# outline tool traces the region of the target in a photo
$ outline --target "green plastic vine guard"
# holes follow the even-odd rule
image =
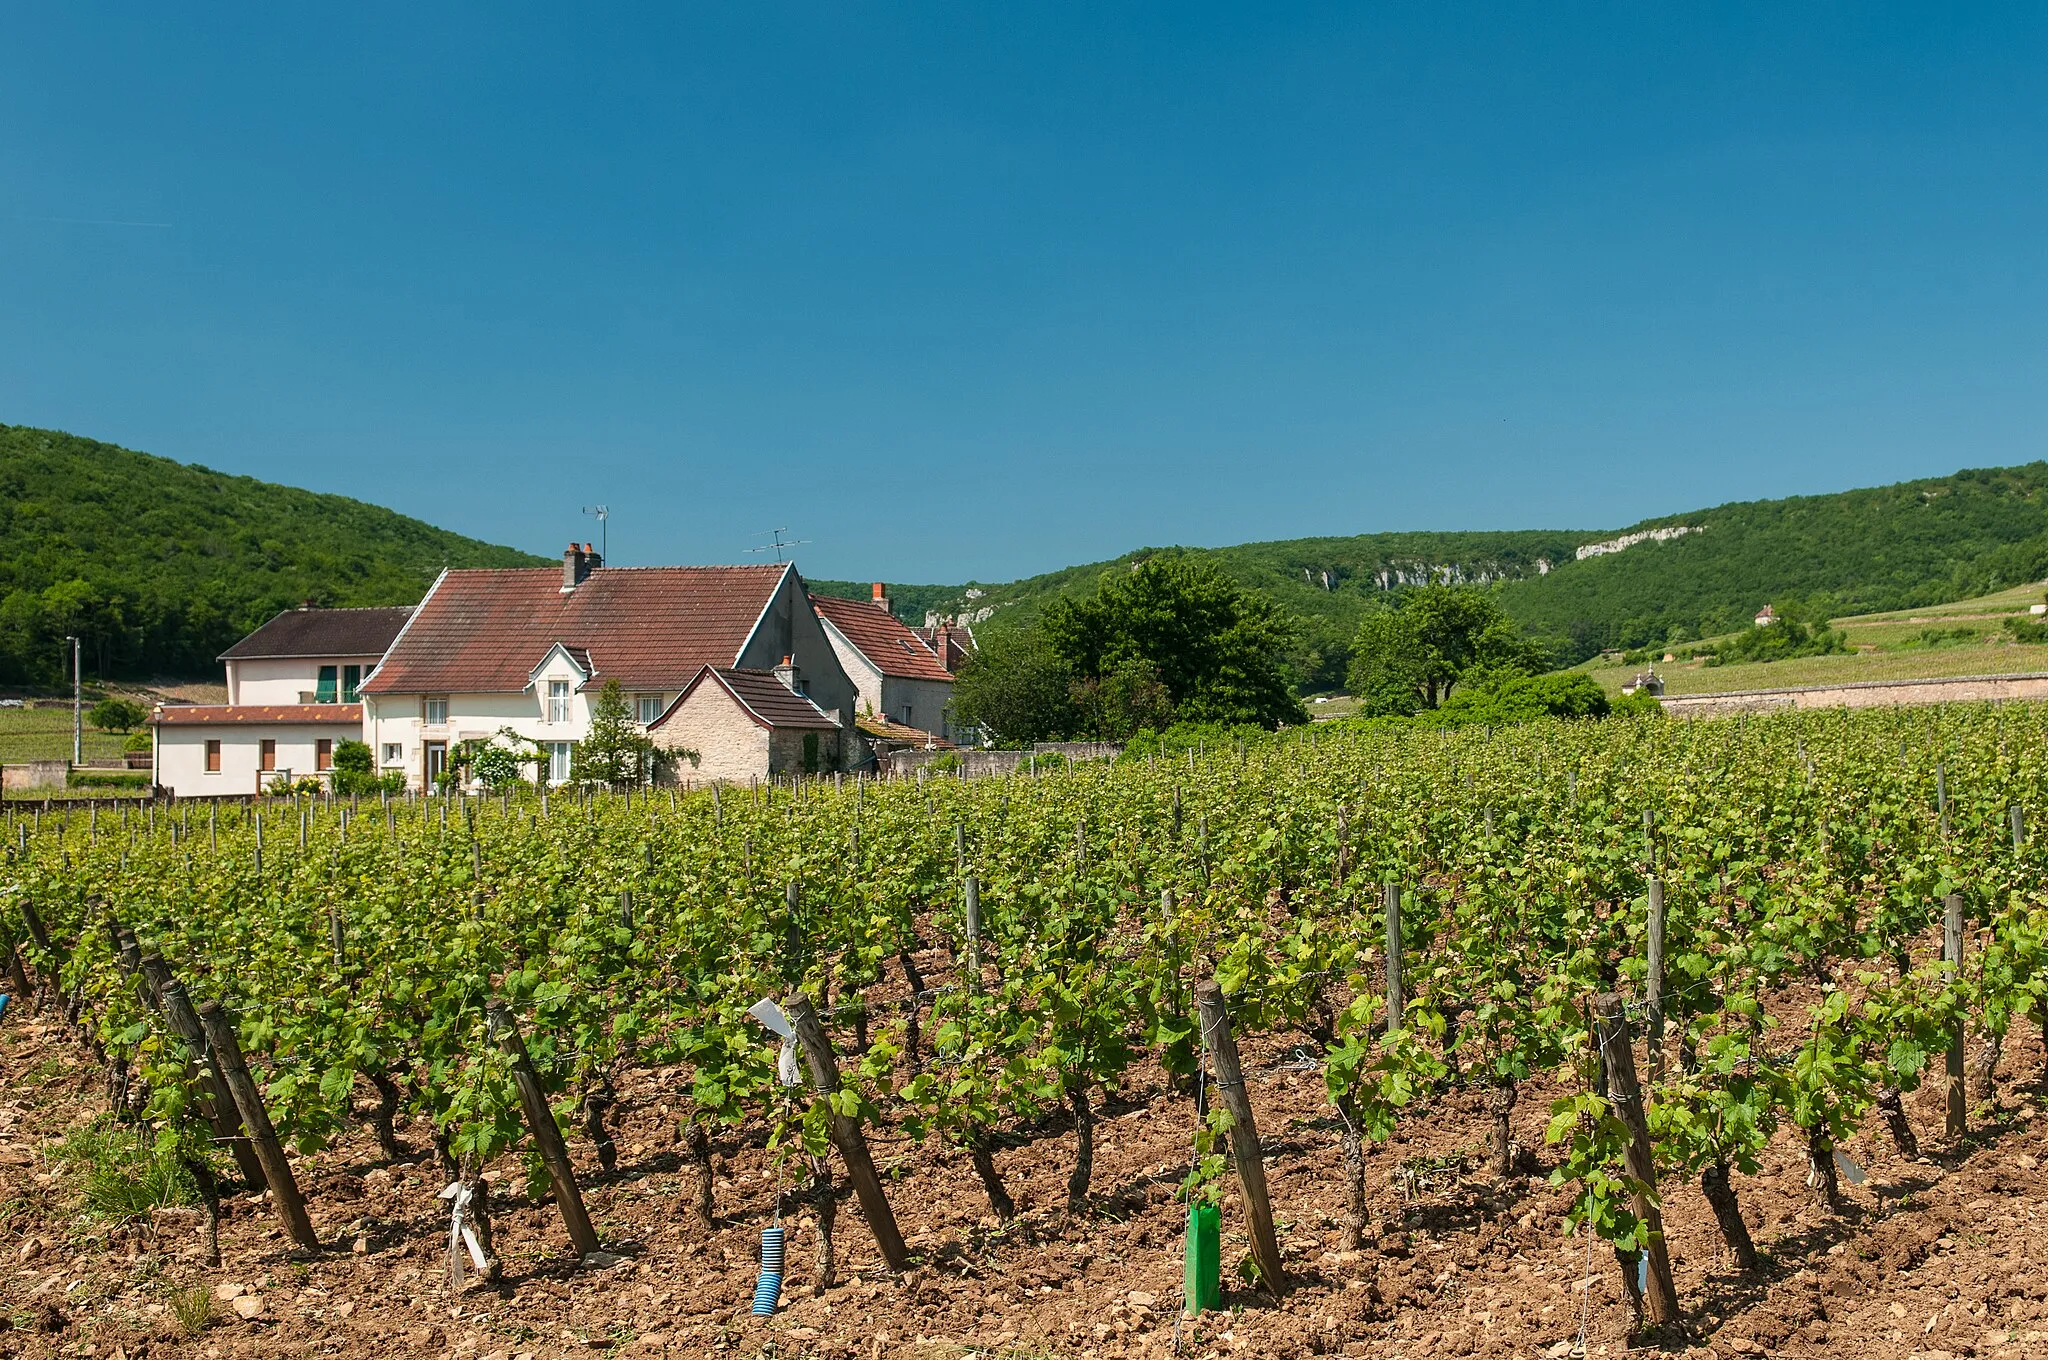
[[[1184,1309],[1186,1315],[1192,1317],[1204,1311],[1219,1311],[1221,1304],[1220,1273],[1220,1213],[1215,1204],[1196,1204],[1190,1206],[1185,1250]]]

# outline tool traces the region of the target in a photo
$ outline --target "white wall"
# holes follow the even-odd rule
[[[358,739],[358,728],[348,723],[287,724],[166,724],[155,727],[155,782],[169,788],[175,797],[247,795],[258,791],[280,776],[327,778],[317,768],[316,741],[326,738],[338,746],[342,740]],[[221,742],[221,770],[216,773],[206,771],[205,747],[208,739]],[[276,740],[276,771],[261,772],[261,741]]]
[[[401,770],[413,790],[425,789],[425,743],[433,741],[445,742],[451,751],[463,740],[492,738],[507,727],[524,739],[544,744],[581,741],[589,731],[590,714],[602,685],[579,689],[582,678],[573,664],[558,653],[538,674],[532,691],[516,694],[449,694],[447,723],[430,726],[424,722],[424,697],[409,695],[365,696],[364,740],[369,743],[379,771]],[[569,716],[566,722],[548,722],[546,711],[547,682],[558,679],[570,682]],[[655,694],[665,708],[677,691],[647,692]],[[397,762],[388,761],[386,746],[400,747]],[[637,709],[638,691],[628,691],[625,698]]]
[[[950,683],[930,680],[887,677],[881,681],[881,691],[884,702],[882,712],[892,720],[951,739],[947,714],[952,688]]]
[[[365,678],[380,659],[375,655],[367,657],[289,658],[230,661],[225,664],[229,704],[240,706],[296,704],[313,700],[301,697],[317,694],[320,668],[331,665],[335,667],[337,696],[342,682],[342,667],[353,664],[360,667]]]

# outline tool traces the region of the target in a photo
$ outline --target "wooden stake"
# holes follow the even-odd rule
[[[835,1056],[810,999],[800,992],[792,993],[782,1006],[796,1032],[816,1092],[827,1099],[829,1136],[843,1159],[866,1221],[889,1269],[899,1275],[909,1268],[909,1256],[882,1187],[858,1120],[831,1109],[831,1097],[841,1089]]]
[[[1274,1230],[1259,1138],[1221,988],[1213,979],[1196,983],[1193,990],[1200,1016],[1202,1037],[1214,1067],[1216,1091],[1234,1121],[1228,1135],[1228,1146],[1245,1200],[1253,1254],[1262,1285],[1277,1298],[1285,1286],[1285,1274]]]
[[[267,1183],[263,1167],[242,1127],[234,1096],[225,1081],[220,1064],[212,1059],[202,1023],[182,986],[165,961],[154,955],[144,955],[140,968],[163,1004],[164,1013],[173,1032],[184,1042],[195,1061],[205,1059],[204,1081],[209,1099],[202,1102],[202,1114],[213,1128],[216,1141],[226,1144],[244,1180],[253,1187]]]
[[[980,989],[982,965],[980,944],[981,920],[978,879],[970,874],[963,881],[963,901],[968,961],[968,986],[972,992]]]
[[[230,1093],[288,1236],[300,1250],[318,1252],[322,1247],[308,1217],[305,1204],[256,1086],[247,1069],[231,1017],[217,1002],[207,1001],[196,1010],[215,1065]]]
[[[1646,1031],[1650,1082],[1654,1084],[1662,1077],[1664,1059],[1662,1046],[1664,1017],[1663,1009],[1666,915],[1664,887],[1660,879],[1652,878],[1649,884],[1645,998],[1647,1004]]]
[[[1623,998],[1616,993],[1598,995],[1594,1002],[1598,1040],[1609,1073],[1610,1099],[1632,1135],[1624,1160],[1630,1177],[1637,1185],[1632,1191],[1633,1211],[1646,1230],[1649,1261],[1647,1303],[1651,1324],[1662,1327],[1678,1320],[1679,1307],[1657,1199],[1654,1155],[1635,1066]]]
[[[500,1001],[487,1004],[486,1015],[491,1035],[510,1060],[525,1117],[550,1179],[566,1229],[578,1257],[597,1251],[601,1245],[588,1217],[560,1130],[513,1015]]]
[[[1966,1130],[1964,1023],[1958,1017],[1945,1058],[1945,1078],[1947,1117],[1946,1131],[1950,1138],[1960,1138]],[[1944,900],[1942,961],[1954,965],[1951,987],[1960,987],[1963,960],[1964,902],[1960,894],[1950,894]]]
[[[1387,1031],[1391,1033],[1403,1027],[1405,1000],[1402,957],[1401,906],[1401,886],[1397,878],[1389,875],[1384,884],[1385,946],[1386,951],[1385,974],[1387,1004],[1386,1021]]]

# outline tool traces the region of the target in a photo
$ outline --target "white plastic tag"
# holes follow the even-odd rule
[[[783,1011],[773,1000],[764,997],[749,1008],[748,1014],[784,1040],[794,1039],[795,1031]]]
[[[801,1085],[803,1081],[794,1037],[784,1039],[779,1052],[777,1065],[778,1077],[782,1085],[792,1087]]]
[[[1836,1165],[1853,1185],[1865,1184],[1866,1174],[1863,1168],[1853,1159],[1837,1148],[1833,1154]]]

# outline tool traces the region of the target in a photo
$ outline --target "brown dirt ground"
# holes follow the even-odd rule
[[[877,1138],[896,1214],[922,1266],[900,1282],[887,1277],[851,1196],[843,1194],[837,1237],[841,1283],[815,1298],[810,1220],[792,1218],[783,1308],[770,1320],[750,1316],[756,1246],[778,1183],[758,1134],[718,1146],[715,1232],[700,1229],[689,1212],[696,1177],[674,1140],[675,1072],[635,1070],[620,1087],[618,1174],[600,1176],[590,1147],[573,1145],[599,1234],[626,1259],[605,1269],[577,1269],[554,1205],[525,1199],[512,1161],[496,1177],[494,1225],[507,1279],[450,1297],[442,1266],[447,1224],[433,1163],[385,1165],[362,1130],[296,1166],[327,1253],[295,1262],[257,1195],[234,1196],[222,1226],[223,1268],[204,1269],[191,1210],[115,1228],[80,1216],[76,1191],[46,1158],[49,1144],[105,1107],[100,1077],[71,1038],[15,1006],[0,1024],[0,1202],[0,1356],[98,1356],[99,1360],[360,1355],[506,1360],[589,1355],[920,1357],[1168,1356],[1179,1349],[1193,1360],[1314,1355],[1545,1357],[1569,1355],[1584,1315],[1586,1355],[1625,1352],[1627,1312],[1611,1251],[1560,1235],[1570,1193],[1531,1178],[1500,1185],[1471,1172],[1404,1204],[1393,1170],[1405,1158],[1479,1150],[1489,1126],[1483,1092],[1455,1090],[1426,1101],[1368,1161],[1377,1242],[1358,1255],[1338,1254],[1339,1156],[1314,1071],[1292,1063],[1286,1044],[1250,1041],[1244,1051],[1292,1288],[1277,1306],[1250,1292],[1226,1295],[1229,1311],[1178,1324],[1182,1209],[1172,1198],[1188,1154],[1192,1104],[1142,1068],[1099,1121],[1092,1211],[1070,1218],[1063,1208],[1075,1137],[1063,1117],[997,1157],[1024,1216],[1000,1234],[965,1159]],[[1703,1356],[2016,1357],[2048,1355],[2048,1238],[2042,1229],[2042,1047],[2032,1027],[2007,1048],[1998,1095],[1959,1146],[1941,1142],[1939,1097],[1929,1089],[1907,1099],[1924,1160],[1901,1160],[1876,1119],[1846,1150],[1869,1170],[1844,1218],[1824,1216],[1805,1189],[1802,1152],[1782,1133],[1762,1174],[1736,1183],[1766,1265],[1752,1278],[1733,1272],[1697,1185],[1666,1185],[1666,1214],[1686,1332],[1651,1346]],[[200,1281],[218,1293],[214,1319],[197,1338],[182,1334],[167,1307],[172,1289]],[[1557,1087],[1530,1082],[1515,1113],[1515,1134],[1547,1169],[1541,1131]],[[1224,1212],[1226,1277],[1248,1248],[1233,1184]],[[425,1127],[400,1132],[426,1149]]]

